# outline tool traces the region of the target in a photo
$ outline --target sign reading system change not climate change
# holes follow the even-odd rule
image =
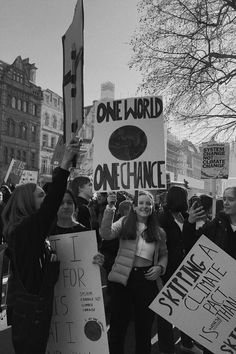
[[[93,171],[94,191],[149,189],[160,189],[165,188],[165,152],[164,135],[163,112],[163,103],[161,97],[141,97],[110,101],[100,101],[95,104],[94,143],[94,158]]]

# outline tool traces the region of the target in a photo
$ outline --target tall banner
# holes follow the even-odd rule
[[[84,21],[83,2],[82,0],[78,0],[75,9],[73,20],[70,26],[62,38],[63,50],[63,91],[64,113],[64,142],[68,142],[71,138],[73,132],[74,134],[79,129],[83,122],[83,105],[84,107],[83,83],[84,41]]]
[[[98,253],[95,231],[87,231],[78,233],[50,236],[50,241],[56,252],[60,261],[60,272],[59,279],[55,287],[54,296],[54,309],[46,354],[67,354],[71,353],[96,354],[100,353],[109,354],[107,336],[106,324],[102,291],[99,266],[92,263],[94,255]]]
[[[222,353],[236,353],[236,284],[235,280],[236,268],[236,261],[216,245],[203,235],[195,244],[176,271],[159,293],[150,306],[152,310],[208,349],[213,353],[217,354]]]
[[[94,136],[93,183],[94,181],[94,191],[126,190],[127,191],[147,189],[149,190],[164,189],[166,185],[165,164],[165,144],[164,135],[163,106],[162,97],[144,97],[130,98],[111,101],[101,101],[95,103]]]
[[[201,179],[227,179],[229,174],[229,143],[219,143],[212,141],[202,144],[202,158]]]

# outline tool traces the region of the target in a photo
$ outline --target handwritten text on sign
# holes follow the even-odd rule
[[[120,190],[147,189],[158,189],[165,188],[165,149],[164,138],[163,105],[161,97],[141,97],[139,98],[132,98],[113,101],[103,101],[95,103],[94,148],[94,174],[93,178],[95,191]]]
[[[236,285],[235,281],[236,269],[236,261],[228,255],[206,237],[202,236],[197,242],[185,258],[177,270],[150,306],[151,309],[170,322],[214,353],[235,353],[236,347]]]
[[[94,231],[88,231],[77,233],[51,236],[50,241],[55,249],[60,260],[60,276],[55,288],[54,299],[54,308],[47,350],[46,354],[66,354],[70,353],[77,354],[95,354],[100,353],[109,354],[108,348],[105,318],[99,266],[92,263],[93,257],[97,252],[96,236]]]

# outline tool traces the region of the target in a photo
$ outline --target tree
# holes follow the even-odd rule
[[[140,0],[138,7],[140,15],[139,26],[131,39],[131,43],[134,53],[129,66],[140,70],[143,78],[140,89],[145,94],[163,94],[166,99],[165,104],[165,116],[168,120],[173,117],[181,121],[200,125],[204,129],[208,127],[208,133],[214,137],[219,136],[223,131],[228,136],[233,134],[236,130],[236,104],[235,100],[236,74],[236,0]]]

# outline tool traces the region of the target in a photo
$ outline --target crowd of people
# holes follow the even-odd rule
[[[42,187],[32,183],[24,184],[11,189],[4,185],[0,188],[0,210],[1,216],[0,231],[1,243],[7,243],[7,256],[10,261],[10,276],[8,282],[7,309],[7,320],[12,329],[12,341],[16,354],[45,354],[52,313],[54,286],[59,276],[59,261],[50,244],[50,235],[64,234],[95,230],[99,251],[91,261],[100,266],[106,277],[106,289],[109,300],[106,304],[105,310],[109,324],[108,338],[110,354],[125,354],[125,340],[130,320],[134,323],[135,341],[135,354],[151,354],[151,339],[153,323],[157,320],[158,346],[161,354],[176,354],[173,325],[148,308],[161,288],[166,284],[200,236],[204,234],[232,257],[236,260],[236,187],[226,188],[223,195],[223,201],[217,208],[216,216],[212,219],[212,197],[208,195],[193,196],[189,200],[186,188],[173,185],[167,192],[165,205],[159,206],[155,204],[153,194],[148,191],[139,191],[133,199],[124,194],[103,192],[93,195],[92,182],[89,177],[79,176],[68,183],[69,171],[74,156],[79,154],[81,142],[74,140],[67,145],[60,167],[56,168],[53,174],[52,182]],[[180,330],[180,348],[183,353],[207,354],[211,353]],[[31,321],[32,312],[38,310],[37,321]]]

